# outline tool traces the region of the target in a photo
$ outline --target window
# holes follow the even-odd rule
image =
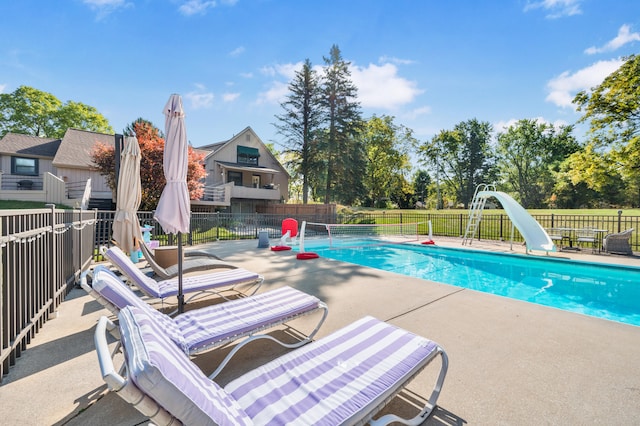
[[[237,148],[237,163],[249,165],[254,166],[258,166],[258,160],[260,155],[258,149],[256,148],[247,147],[238,145]]]
[[[241,172],[233,171],[228,171],[227,176],[227,181],[229,182],[233,182],[237,186],[241,186],[243,185],[242,180],[242,174]]]
[[[32,158],[15,157],[11,157],[11,174],[22,175],[38,176],[39,172],[38,167],[38,159]]]

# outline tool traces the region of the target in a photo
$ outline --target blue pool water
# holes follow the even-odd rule
[[[351,263],[507,297],[624,323],[640,326],[640,268],[513,254],[490,253],[475,250],[448,248],[415,244],[376,245],[335,249],[316,245],[309,241],[305,241],[307,251],[313,251],[324,257]]]

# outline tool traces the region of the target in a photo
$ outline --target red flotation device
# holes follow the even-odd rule
[[[314,259],[319,257],[320,256],[316,253],[312,252],[301,252],[303,253],[298,253],[296,256],[297,259],[301,260]]]
[[[279,245],[281,246],[271,246],[271,251],[282,251],[291,250],[291,247],[289,246],[285,246]]]
[[[435,245],[435,242],[432,240],[427,240],[423,242],[420,244],[427,245]]]

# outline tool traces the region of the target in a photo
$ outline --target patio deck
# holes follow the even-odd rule
[[[276,252],[257,248],[257,240],[208,244],[198,248],[217,253],[225,260],[265,275],[264,291],[287,284],[316,295],[329,304],[329,315],[318,336],[323,336],[352,321],[369,314],[434,340],[443,346],[449,355],[450,365],[436,412],[424,423],[430,425],[489,424],[493,425],[586,424],[635,424],[640,417],[640,328],[450,286],[325,259],[297,261],[293,252]],[[109,313],[82,290],[73,290],[61,307],[56,319],[46,324],[0,386],[0,416],[5,424],[133,425],[146,423],[146,419],[116,395],[108,392],[100,376],[93,341],[96,319]],[[240,351],[217,379],[222,385],[245,371],[283,353],[286,349],[267,341],[257,341]],[[411,400],[423,400],[433,382],[436,368],[427,368],[389,408],[396,412],[415,412]],[[595,261],[640,265],[640,258],[560,252],[552,255]],[[196,363],[209,373],[228,350],[214,351],[196,357]],[[509,245],[474,241],[472,248],[509,251]],[[460,246],[460,239],[435,238],[438,245]],[[307,319],[303,318],[292,325],[303,328]],[[513,250],[524,251],[518,244]]]

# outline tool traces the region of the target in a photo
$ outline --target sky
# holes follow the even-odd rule
[[[456,124],[473,118],[491,123],[497,132],[520,119],[535,119],[557,125],[573,124],[582,116],[571,102],[576,93],[596,86],[620,66],[625,56],[640,53],[640,1],[634,0],[315,0],[19,0],[0,3],[0,93],[10,93],[23,84],[54,95],[63,102],[72,101],[91,105],[107,118],[117,133],[139,117],[164,128],[163,107],[173,92],[183,96],[188,140],[195,147],[229,139],[249,125],[265,143],[273,142],[277,150],[281,139],[274,126],[294,74],[306,59],[320,69],[334,44],[338,46],[350,69],[364,117],[390,115],[396,124],[411,128],[419,141],[428,141],[441,130],[452,129]],[[575,132],[579,140],[584,140],[584,125]]]

